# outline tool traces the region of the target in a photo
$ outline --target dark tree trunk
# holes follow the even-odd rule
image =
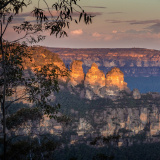
[[[2,30],[2,23],[0,20],[1,25],[0,23],[1,27],[1,34],[0,39],[1,49],[2,57],[2,61],[3,75],[4,79],[3,84],[4,82],[3,87],[3,94],[2,92],[3,97],[1,101],[1,106],[3,114],[3,132],[4,140],[3,138],[4,150],[4,156],[3,154],[4,158],[2,159],[6,160],[6,116],[5,103],[6,87],[6,77],[5,62],[5,54],[3,48],[3,46],[2,33],[3,35]]]

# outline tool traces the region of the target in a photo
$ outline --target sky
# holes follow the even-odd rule
[[[54,36],[50,36],[49,33],[43,33],[46,35],[46,39],[37,45],[53,47],[74,48],[134,48],[132,47],[141,48],[156,49],[160,50],[160,0],[81,0],[77,3],[87,12],[95,16],[92,24],[86,25],[82,22],[78,24],[71,23],[70,29],[65,29],[68,34],[68,37],[62,38],[57,38]],[[7,30],[5,34],[5,38],[9,40],[13,40],[18,37],[14,31],[13,32],[12,26],[16,25],[20,22],[27,20],[33,21],[33,18],[31,14],[29,14],[33,8],[37,6],[37,0],[33,0],[33,3],[28,7],[17,17],[14,18],[12,23]],[[50,6],[57,1],[46,0]],[[42,0],[40,1],[41,7],[45,9],[45,5]],[[56,14],[54,10],[53,13]]]

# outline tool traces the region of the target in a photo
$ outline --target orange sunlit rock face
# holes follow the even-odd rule
[[[54,62],[53,64],[59,68],[60,70],[57,69],[57,74],[59,74],[58,79],[64,82],[66,82],[68,77],[67,76],[68,71],[66,67],[65,66],[64,62],[63,61],[61,62]]]
[[[143,123],[147,123],[147,113],[141,113],[140,115],[140,119]]]
[[[61,60],[57,54],[51,52],[43,47],[28,47],[28,51],[31,55],[32,53],[32,60],[31,62],[29,58],[25,58],[25,63],[24,65],[26,70],[30,68],[33,73],[35,68],[39,70],[41,70],[44,65],[52,65],[48,68],[51,70],[54,69],[56,70],[56,74],[58,74],[58,79],[61,81],[66,82],[67,78],[68,71],[65,66],[64,62]]]
[[[75,60],[71,63],[70,68],[71,69],[70,76],[70,84],[74,86],[78,85],[79,84],[83,83],[84,79],[84,74],[83,70],[82,65],[83,62],[78,60]]]
[[[89,84],[91,86],[97,86],[101,87],[105,86],[105,73],[104,75],[103,71],[99,70],[97,64],[95,63],[93,63],[91,67],[88,71],[85,78],[85,83],[84,81],[85,86]]]
[[[121,90],[125,90],[123,89],[127,88],[127,84],[128,83],[124,82],[124,75],[123,73],[119,68],[115,67],[113,68],[112,69],[112,70],[107,73],[106,76],[106,87],[115,86],[119,88]]]

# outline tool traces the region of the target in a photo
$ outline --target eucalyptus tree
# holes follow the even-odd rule
[[[57,2],[53,1],[52,7],[50,8],[45,0],[37,0],[37,7],[33,8],[31,13],[36,20],[35,22],[24,21],[18,26],[13,27],[15,31],[21,36],[21,32],[26,33],[18,39],[14,40],[10,42],[6,39],[4,39],[4,35],[8,27],[14,20],[15,16],[21,14],[24,8],[30,6],[33,0],[0,0],[0,99],[3,118],[2,122],[3,126],[4,146],[4,159],[6,159],[6,117],[8,108],[15,102],[21,99],[26,99],[35,104],[43,113],[47,114],[51,117],[56,118],[56,114],[60,106],[59,105],[53,106],[51,105],[49,97],[52,92],[59,92],[58,75],[61,74],[62,76],[67,75],[57,67],[52,64],[44,65],[39,71],[36,67],[31,77],[27,77],[24,73],[24,65],[26,59],[32,60],[32,54],[28,50],[27,44],[23,41],[24,39],[31,43],[36,43],[46,38],[42,34],[43,31],[49,31],[50,35],[53,35],[57,37],[67,36],[65,29],[70,27],[71,21],[78,23],[83,19],[85,24],[89,24],[92,23],[92,15],[86,13],[78,4],[78,0],[58,0]],[[16,92],[15,88],[20,85],[26,86],[24,93],[15,99],[7,102],[6,98],[12,96]],[[40,8],[40,3],[42,2],[47,6]],[[52,14],[52,10],[55,10],[57,12],[56,16]],[[72,16],[76,13],[78,17]],[[43,9],[47,7],[47,10]]]

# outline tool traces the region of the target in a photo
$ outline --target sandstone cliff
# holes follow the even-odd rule
[[[100,96],[100,92],[99,89],[103,87],[104,85],[105,87],[105,73],[104,75],[103,71],[99,70],[97,64],[95,63],[93,63],[91,67],[88,71],[85,78],[84,85],[86,89],[85,96],[86,98],[91,100],[96,98],[96,96]]]
[[[69,77],[70,79],[69,84],[72,84],[70,85],[75,86],[79,84],[82,84],[84,80],[84,74],[82,66],[82,61],[75,60],[71,63],[70,67],[71,71]]]
[[[115,67],[110,70],[112,71],[109,71],[106,75],[106,87],[116,87],[120,90],[125,90],[127,88],[127,84],[128,83],[124,82],[124,75],[123,73],[119,68]]]
[[[87,86],[89,85],[94,88],[94,86],[99,86],[100,88],[104,86],[105,86],[105,73],[104,75],[103,71],[99,70],[97,64],[95,63],[93,63],[91,67],[88,71],[85,78],[84,85]]]
[[[57,54],[51,52],[43,47],[28,47],[27,50],[31,55],[31,60],[33,61],[30,61],[30,58],[23,57],[24,59],[24,74],[26,78],[30,78],[30,76],[34,74],[34,72],[35,68],[39,70],[45,65],[53,64],[51,68],[50,66],[50,69],[55,69],[57,74],[58,74],[58,80],[61,81],[66,82],[67,78],[67,76],[63,76],[68,74],[68,70],[66,68],[64,63],[59,57]],[[26,90],[26,88],[22,85],[21,84],[15,88],[15,94],[14,94],[10,97],[9,95],[7,98],[8,101],[13,101],[24,94]],[[22,102],[26,104],[26,103],[30,104],[32,104],[27,101],[23,99]],[[53,93],[52,96],[52,101],[54,98]],[[17,101],[20,102],[22,101]]]
[[[120,69],[115,67],[105,75],[98,67],[99,64],[94,63],[93,62],[91,67],[88,71],[85,76],[82,66],[83,62],[78,60],[75,60],[71,63],[70,68],[71,71],[69,72],[68,71],[65,66],[64,62],[54,53],[53,53],[42,47],[29,47],[29,52],[33,55],[32,58],[32,64],[29,60],[27,61],[26,59],[26,73],[24,74],[31,74],[30,71],[32,71],[33,73],[34,68],[34,64],[39,70],[43,65],[52,64],[53,64],[58,67],[56,70],[57,74],[59,74],[58,79],[64,82],[68,82],[68,88],[71,92],[71,93],[75,94],[79,93],[80,96],[84,98],[90,99],[90,100],[94,99],[103,98],[108,98],[108,96],[118,96],[120,91],[124,91],[122,90],[128,91],[127,83],[125,82],[124,81],[124,75],[120,70]],[[83,91],[79,89],[75,89],[75,92],[74,89],[77,85],[82,84]],[[69,80],[67,76],[60,76],[66,74],[67,74],[69,73]]]
[[[100,70],[99,71],[98,65],[95,63],[93,63],[91,67],[88,71],[84,79],[84,74],[82,66],[83,61],[78,61],[76,60],[72,62],[70,67],[71,69],[70,75],[69,79],[70,79],[68,84],[70,84],[68,87],[71,85],[74,87],[75,87],[80,84],[83,84],[83,80],[84,82],[84,90],[79,92],[81,95],[81,92],[86,93],[84,94],[85,96],[84,97],[91,100],[94,99],[96,99],[100,97],[103,98],[108,98],[108,96],[118,96],[120,91],[122,91],[124,90],[128,92],[130,91],[128,87],[126,82],[124,82],[124,75],[122,71],[120,71],[120,69],[115,67],[110,71],[106,74],[106,78],[104,72]],[[69,91],[70,89],[73,94],[74,92],[70,87],[69,89]],[[74,90],[77,92],[77,89]]]
[[[140,99],[141,97],[141,95],[138,89],[134,89],[132,92],[132,95],[134,99]]]
[[[67,134],[71,139],[77,141],[82,140],[82,136],[86,135],[93,138],[98,134],[98,135],[106,137],[112,135],[116,134],[121,135],[120,141],[124,139],[123,145],[125,145],[125,140],[126,138],[131,140],[130,143],[132,146],[133,141],[137,143],[137,142],[141,141],[145,143],[151,141],[149,142],[156,141],[160,141],[158,137],[160,130],[160,118],[159,108],[154,105],[150,108],[145,107],[135,108],[105,108],[102,110],[94,109],[88,110],[84,112],[82,117],[81,111],[74,108],[70,110],[72,117],[74,117],[74,121],[72,121],[72,128],[69,128],[71,126],[67,126],[69,130],[70,129],[75,132],[69,132],[72,134]],[[14,135],[28,135],[31,133],[36,135],[40,133],[43,134],[52,134],[60,136],[63,131],[65,131],[66,126],[62,125],[63,124],[58,123],[53,119],[51,119],[45,115],[42,120],[38,121],[26,122],[17,128],[9,130],[7,130],[9,136]],[[73,133],[77,133],[75,140],[73,137]],[[141,135],[146,135],[145,137],[141,138]],[[0,125],[0,131],[2,131],[2,127]]]
[[[94,96],[95,98],[94,94],[99,97],[106,98],[109,96],[118,96],[120,91],[124,90],[128,92],[130,92],[129,87],[128,89],[127,84],[128,83],[124,82],[124,75],[122,71],[120,71],[120,69],[115,67],[110,71],[106,74],[106,78],[104,73],[98,69],[98,67],[94,62],[91,67],[87,73],[85,78],[85,82],[84,84],[86,88],[90,87],[90,90],[86,90],[86,98],[91,99],[93,99]]]
[[[127,83],[125,82],[124,81],[124,75],[120,70],[120,69],[115,67],[105,75],[103,71],[99,70],[97,63],[93,63],[91,67],[88,71],[85,76],[82,66],[83,62],[78,60],[74,60],[70,65],[69,80],[68,84],[74,87],[80,84],[82,84],[82,86],[84,81],[84,89],[82,92],[85,96],[84,97],[91,100],[92,99],[96,99],[100,97],[107,98],[105,97],[112,96],[118,96],[119,91],[125,90],[128,91]],[[64,82],[68,81],[66,76],[60,76],[61,73],[65,73],[64,74],[68,73],[68,72],[63,61],[55,54],[42,47],[33,47],[29,49],[32,52],[33,56],[32,62],[37,68],[41,68],[44,65],[50,64],[52,63],[60,69],[57,69],[57,73],[59,74],[58,79]],[[30,62],[26,63],[26,66],[33,69],[32,66],[33,66]],[[73,90],[72,93],[74,92]]]
[[[36,67],[38,69],[42,69],[40,68],[44,66],[45,65],[52,64],[54,65],[58,75],[59,80],[66,82],[67,78],[68,77],[62,75],[66,75],[68,71],[67,70],[64,63],[58,55],[48,50],[43,47],[28,47],[28,51],[32,56],[32,63],[29,59],[25,59],[25,68],[26,70],[30,70],[31,68],[32,72],[35,68]],[[27,72],[26,73],[27,75]]]

